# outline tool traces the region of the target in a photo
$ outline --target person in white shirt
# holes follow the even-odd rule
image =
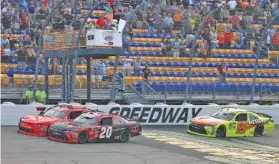
[[[122,61],[124,62],[123,66],[124,70],[124,76],[130,76],[130,73],[132,65],[133,60],[128,57],[130,56],[126,56],[126,58]]]
[[[230,0],[227,4],[229,7],[229,11],[232,13],[230,14],[234,14],[237,4],[238,3],[234,0]]]

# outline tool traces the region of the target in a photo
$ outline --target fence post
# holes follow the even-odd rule
[[[76,69],[78,60],[78,51],[77,51],[79,48],[79,43],[83,29],[87,20],[92,14],[93,10],[98,6],[104,3],[103,2],[104,1],[99,2],[98,4],[91,8],[91,9],[84,20],[84,21],[80,27],[77,40],[76,41],[76,46],[74,56],[73,65],[72,80],[71,78],[72,82],[71,81],[72,85],[70,95],[70,102],[74,102],[75,91],[75,87],[76,71],[77,73]]]
[[[35,97],[37,89],[38,80],[39,68],[39,64],[40,56],[42,52],[43,33],[44,33],[46,27],[49,23],[52,11],[53,11],[60,5],[65,1],[63,0],[61,0],[57,5],[52,8],[50,13],[45,20],[46,20],[45,26],[42,27],[39,37],[38,44],[38,48],[36,54],[36,63],[35,76],[34,85],[33,96],[32,101],[34,102],[36,101]],[[45,87],[46,90],[49,87]],[[48,71],[48,70],[49,69],[45,70]],[[47,60],[46,62],[48,62]],[[47,90],[46,92],[48,92]]]
[[[223,7],[223,5],[220,6],[207,14],[207,16],[203,19],[205,20],[201,20],[201,21],[195,34],[195,37],[193,41],[192,42],[191,50],[188,68],[187,78],[186,83],[186,87],[184,97],[184,103],[187,103],[188,95],[189,93],[189,100],[191,103],[191,93],[189,89],[191,84],[190,85],[191,81],[191,76],[192,60],[193,56],[194,58],[195,48],[197,44],[196,42],[198,37],[200,36],[200,33],[203,28],[205,22],[204,21],[205,21],[210,17],[217,11]]]

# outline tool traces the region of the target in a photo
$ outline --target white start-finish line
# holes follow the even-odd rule
[[[143,125],[185,125],[189,124],[191,119],[197,116],[201,116],[210,115],[220,109],[226,107],[231,107],[229,106],[201,105],[138,105],[83,105],[86,107],[93,110],[99,109],[98,110],[110,113],[116,113],[127,116],[127,117],[138,118]],[[38,114],[35,107],[50,107],[53,105],[40,105],[36,104],[32,105],[8,105],[1,105],[1,125],[18,125],[18,123],[20,118],[31,114]],[[275,124],[279,124],[279,106],[263,106],[257,105],[253,106],[249,105],[245,106],[240,105],[238,106],[230,106],[237,108],[266,114],[271,116],[275,123]]]

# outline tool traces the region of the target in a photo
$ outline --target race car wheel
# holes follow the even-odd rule
[[[131,136],[131,134],[127,129],[125,130],[124,130],[120,137],[120,142],[125,143],[126,143],[130,140]]]
[[[254,135],[255,137],[258,136],[262,136],[263,135],[264,127],[262,125],[258,125],[258,127],[257,125],[254,131]]]
[[[89,136],[87,131],[84,131],[80,132],[80,133],[78,137],[78,142],[81,144],[83,144],[87,142],[88,140],[88,138]]]
[[[224,126],[222,126],[218,128],[216,132],[216,137],[225,137],[226,135],[226,130]]]

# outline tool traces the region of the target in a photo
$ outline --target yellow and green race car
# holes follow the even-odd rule
[[[188,133],[205,136],[212,137],[232,137],[253,136],[261,136],[265,134],[269,133],[273,131],[275,126],[271,116],[264,114],[245,110],[236,108],[222,108],[210,116],[202,116],[196,117],[192,119],[187,131]]]

